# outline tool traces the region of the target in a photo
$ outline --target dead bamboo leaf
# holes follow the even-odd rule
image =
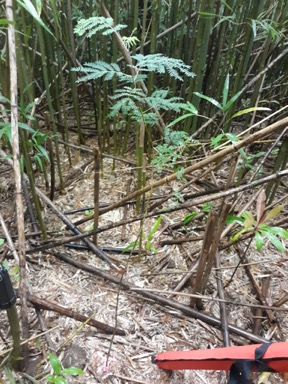
[[[270,211],[269,211],[267,215],[264,217],[263,222],[267,222],[272,219],[276,217],[282,210],[284,206],[282,205],[280,205],[275,207]]]
[[[266,194],[264,188],[260,193],[257,199],[256,207],[257,217],[257,221],[259,224],[263,216],[265,210],[266,204]]]

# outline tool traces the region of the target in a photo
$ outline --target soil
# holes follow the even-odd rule
[[[152,357],[163,351],[207,349],[223,347],[223,338],[221,330],[188,316],[174,309],[162,306],[137,294],[125,291],[117,285],[62,261],[54,256],[60,253],[89,266],[96,267],[112,275],[120,277],[143,290],[148,289],[167,297],[162,291],[172,291],[196,260],[195,252],[201,249],[202,240],[161,246],[162,239],[176,239],[184,236],[203,237],[207,216],[174,230],[172,225],[181,221],[192,211],[188,209],[163,215],[160,226],[151,239],[153,251],[132,255],[119,252],[105,252],[121,270],[117,272],[89,250],[74,250],[63,246],[28,255],[27,270],[32,295],[54,302],[68,309],[125,331],[125,336],[105,334],[98,329],[52,311],[30,308],[29,317],[30,340],[29,344],[30,362],[26,372],[41,383],[47,382],[46,376],[52,372],[47,353],[51,352],[59,357],[64,368],[74,366],[84,370],[84,375],[66,379],[71,383],[147,383],[164,384],[189,383],[200,384],[227,383],[227,374],[220,371],[163,371],[150,361]],[[287,253],[282,254],[268,243],[260,253],[256,251],[253,241],[247,255],[253,273],[260,287],[266,279],[271,284],[266,295],[267,304],[272,305],[288,293],[287,275],[288,271]],[[226,306],[229,322],[252,333],[256,313],[251,308],[241,304],[259,304],[244,268],[240,266],[225,292],[226,298],[230,302]],[[65,212],[72,222],[86,217],[85,212],[67,214],[72,210],[93,206],[94,172],[92,163],[77,173],[62,193],[57,192],[54,203],[61,212]],[[116,202],[135,187],[134,166],[117,161],[115,171],[112,159],[104,158],[100,186],[100,204]],[[13,182],[12,169],[2,161],[1,165],[0,198],[1,212],[12,237],[16,236]],[[139,222],[135,222],[103,232],[98,235],[98,247],[124,248],[139,239]],[[269,322],[264,312],[261,327],[261,336],[272,341],[286,341],[288,337],[288,304],[284,302],[279,311],[272,312],[273,322]],[[43,203],[42,210],[50,239],[59,240],[72,235],[61,220]],[[204,301],[204,312],[220,319],[216,274],[214,267],[205,294],[211,298]],[[223,281],[228,282],[239,261],[235,248],[231,247],[227,250],[219,251]],[[0,315],[0,351],[1,355],[11,344],[6,312],[2,311]],[[99,227],[122,220],[126,209],[122,207],[100,216]],[[18,286],[17,272],[13,271],[15,264],[8,246],[4,244],[0,250],[0,260],[7,259],[14,287]],[[167,194],[176,190],[183,182],[178,180],[153,191],[152,197]],[[189,306],[191,290],[189,283],[177,294],[170,297]],[[28,215],[26,215],[27,250],[42,244],[40,238],[28,236],[31,230]],[[142,227],[144,252],[147,237],[158,217],[144,219]],[[81,153],[81,157],[76,149],[72,149],[74,168],[79,167],[93,155]],[[260,381],[255,377],[255,383],[282,383],[284,378],[270,373]],[[231,345],[249,345],[249,340],[231,334]],[[204,187],[192,183],[189,190],[193,193],[204,191]],[[63,150],[63,167],[66,175],[70,170],[66,155]],[[129,204],[127,212],[128,217],[135,215],[135,204]],[[278,192],[278,198],[288,193],[285,185],[280,185]],[[30,379],[19,374],[18,381],[30,383]],[[44,182],[40,177],[36,183],[45,192]],[[79,226],[82,231],[89,229],[90,222]],[[160,176],[149,172],[148,179],[153,180]],[[178,203],[174,200],[166,202],[164,208]],[[7,376],[2,372],[2,383],[8,382]],[[13,237],[16,248],[18,238]],[[247,242],[240,244],[243,250]],[[4,236],[0,228],[0,238]],[[200,212],[200,207],[193,211]]]

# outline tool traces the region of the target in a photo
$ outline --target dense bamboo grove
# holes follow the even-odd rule
[[[3,161],[13,153],[17,161],[10,134],[14,125],[9,121],[15,107],[11,89],[11,63],[14,56],[9,52],[8,26],[14,28],[16,54],[18,105],[20,163],[25,197],[31,195],[33,201],[30,216],[35,216],[32,227],[40,230],[43,238],[49,243],[41,199],[45,201],[44,195],[36,186],[36,179],[40,174],[52,202],[56,191],[65,191],[65,178],[63,174],[63,156],[72,167],[72,148],[88,148],[92,137],[99,147],[84,149],[93,154],[98,177],[104,155],[123,160],[127,155],[135,170],[136,189],[121,200],[99,210],[99,177],[95,182],[94,226],[97,227],[99,215],[135,199],[137,218],[143,225],[143,219],[174,195],[169,195],[152,204],[147,195],[156,188],[174,180],[195,181],[194,171],[203,170],[203,175],[212,173],[212,181],[223,164],[230,164],[225,191],[232,187],[240,194],[243,183],[261,185],[259,170],[269,154],[272,160],[273,175],[262,182],[266,185],[267,205],[272,204],[279,184],[278,174],[285,175],[288,156],[287,120],[288,82],[288,0],[151,0],[25,1],[15,0],[13,4],[14,22],[8,20],[9,1],[0,3],[0,148]],[[99,257],[106,260],[97,248],[97,235],[94,230],[94,245],[86,241]],[[81,237],[81,230],[64,220],[66,225]],[[153,172],[163,174],[155,181]],[[218,242],[224,226],[219,226]],[[223,224],[227,215],[223,210]],[[57,211],[50,201],[50,208]],[[25,192],[26,180],[29,187]],[[238,168],[235,160],[238,155]],[[271,141],[265,139],[272,135]]]

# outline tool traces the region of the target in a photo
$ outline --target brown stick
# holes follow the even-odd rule
[[[208,260],[210,253],[209,253],[214,233],[217,214],[215,212],[211,211],[209,214],[208,220],[206,228],[202,245],[202,248],[200,256],[195,280],[193,283],[193,288],[192,292],[195,294],[203,294],[206,287],[204,280],[205,275],[210,274],[210,271],[207,271]],[[202,300],[195,297],[192,297],[190,301],[191,308],[196,305],[197,309],[202,310],[203,308]]]
[[[88,317],[82,315],[77,312],[68,309],[54,302],[42,299],[36,296],[30,294],[28,298],[29,302],[33,304],[34,306],[38,308],[55,312],[67,317],[72,318],[81,322],[86,322],[93,327],[97,328],[106,333],[111,334],[115,333],[117,335],[125,336],[126,332],[120,329],[115,329],[115,328],[95,320]]]
[[[193,237],[184,237],[173,239],[165,239],[160,241],[160,246],[169,245],[177,244],[181,244],[186,242],[190,242],[199,241],[204,239],[204,236],[197,236]]]
[[[252,271],[252,269],[248,264],[246,267],[245,265],[245,270],[250,281],[256,293],[258,299],[261,305],[269,306],[268,305],[268,303],[267,303],[265,298],[262,293],[260,288],[256,280]],[[241,262],[245,263],[249,262],[245,254],[238,244],[237,246],[236,244],[236,249],[241,260]],[[274,317],[272,311],[267,309],[266,310],[266,314],[270,324],[271,326],[273,323]]]
[[[81,231],[75,226],[72,223],[63,213],[59,211],[57,207],[51,201],[40,189],[36,188],[36,191],[38,195],[51,209],[76,235],[83,235]],[[89,240],[85,238],[85,233],[83,237],[83,242],[88,246],[90,250],[100,258],[106,262],[111,266],[113,266],[116,270],[120,269],[110,260],[106,254],[97,247]]]
[[[95,147],[94,154],[94,229],[98,229],[99,217],[99,199],[100,179],[100,162],[99,149]],[[96,231],[93,235],[93,242],[97,247],[97,233]]]

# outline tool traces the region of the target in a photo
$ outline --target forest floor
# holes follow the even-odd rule
[[[68,379],[68,383],[106,383],[119,384],[130,383],[161,384],[168,383],[219,384],[228,382],[226,373],[218,371],[163,371],[151,362],[151,358],[162,351],[196,350],[223,347],[223,338],[221,330],[206,323],[188,316],[175,309],[163,306],[141,296],[141,290],[151,290],[155,293],[189,305],[191,286],[187,283],[178,295],[167,295],[163,291],[172,291],[195,263],[203,239],[207,214],[185,226],[178,225],[192,210],[201,213],[201,209],[195,208],[162,215],[162,221],[151,242],[155,251],[139,255],[104,251],[120,269],[119,273],[89,250],[74,250],[63,246],[27,255],[28,260],[27,267],[31,294],[109,325],[125,331],[125,336],[107,334],[98,329],[52,311],[30,309],[30,320],[29,324],[31,339],[29,343],[31,362],[26,373],[37,378],[39,383],[46,383],[44,376],[52,372],[47,356],[50,351],[59,357],[64,367],[75,366],[84,370],[84,375]],[[264,280],[269,280],[270,285],[266,299],[270,306],[288,293],[288,255],[279,252],[268,243],[261,252],[257,252],[253,241],[247,255],[254,275],[260,286]],[[226,306],[229,323],[253,333],[255,313],[248,305],[259,304],[243,266],[236,271],[231,283],[225,290],[226,299],[230,302]],[[84,168],[62,193],[56,193],[54,204],[73,222],[87,216],[83,212],[68,215],[69,211],[93,206],[94,182],[94,172],[92,163]],[[134,166],[117,161],[114,171],[112,159],[104,158],[102,175],[100,181],[100,204],[116,202],[126,194],[128,189],[133,190],[135,181],[131,175],[135,171]],[[139,237],[139,221],[102,232],[98,236],[98,247],[103,247],[124,248]],[[274,341],[288,341],[288,304],[284,303],[279,310],[272,313],[272,322],[263,313],[261,337]],[[12,235],[16,235],[13,200],[12,170],[2,162],[1,169],[2,186],[0,192],[1,211]],[[121,289],[118,285],[61,260],[62,254],[85,265],[96,267],[112,276],[120,278],[139,288],[139,294]],[[43,203],[43,212],[49,235],[56,241],[72,235],[61,220]],[[212,299],[204,301],[204,313],[220,319],[220,313],[217,290],[216,269],[213,268],[205,294]],[[235,248],[231,247],[219,252],[223,282],[229,281],[239,261]],[[135,204],[130,204],[127,210],[122,207],[100,216],[99,228],[135,214]],[[3,310],[0,316],[0,353],[7,349],[10,344],[6,314]],[[182,181],[177,180],[154,191],[152,197],[169,194],[181,185]],[[158,217],[144,219],[142,228],[144,250],[147,237]],[[74,168],[86,162],[93,155],[80,153],[72,148]],[[184,242],[180,244],[162,244],[164,239],[177,239],[185,236],[201,237],[198,241]],[[260,381],[255,377],[255,383],[283,383],[283,378],[271,373]],[[230,332],[231,345],[245,345],[251,342]],[[29,235],[30,227],[27,223],[27,250],[35,245]],[[201,192],[205,188],[198,184],[190,184],[191,192]],[[279,197],[287,193],[287,189],[282,184],[278,191]],[[63,169],[69,170],[67,158],[63,154]],[[152,180],[160,176],[148,172],[148,179]],[[15,262],[11,257],[8,262],[12,272]],[[80,230],[87,230],[90,222],[81,225]],[[18,283],[17,272],[13,281],[16,288]],[[39,179],[39,187],[44,191],[43,182]],[[178,202],[168,201],[164,207]],[[3,375],[2,382],[8,382],[7,377]],[[39,336],[45,329],[47,334]],[[22,382],[32,382],[22,378]],[[0,229],[0,237],[4,236]]]

